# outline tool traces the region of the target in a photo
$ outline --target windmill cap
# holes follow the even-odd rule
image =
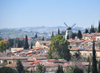
[[[71,27],[68,27],[67,30],[71,30]]]

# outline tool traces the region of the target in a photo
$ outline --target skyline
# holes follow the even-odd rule
[[[30,1],[24,0],[15,0],[17,1],[13,0],[0,0],[0,29],[3,28],[15,28],[28,27],[45,26],[49,27],[60,26],[65,26],[64,23],[65,22],[68,26],[72,26],[75,22],[76,24],[76,26],[83,27],[91,27],[91,25],[94,25],[94,27],[97,27],[100,19],[100,1],[98,0],[79,0],[75,1],[71,0],[62,0],[64,1],[56,0],[47,0],[49,1],[41,0],[43,1],[39,0],[28,0]]]

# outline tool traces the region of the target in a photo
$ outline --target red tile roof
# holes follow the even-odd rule
[[[30,65],[36,64],[40,62],[41,61],[33,61],[35,62],[31,62]]]
[[[30,49],[31,51],[35,50],[39,50],[41,48],[38,47],[36,48]]]
[[[17,50],[17,52],[21,52],[23,50]]]

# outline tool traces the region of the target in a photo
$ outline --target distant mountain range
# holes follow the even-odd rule
[[[28,35],[28,37],[34,37],[35,34],[38,33],[38,36],[43,36],[50,37],[53,30],[55,34],[57,34],[58,28],[59,28],[61,32],[66,30],[67,27],[62,26],[52,27],[40,26],[42,27],[29,27],[15,28],[8,28],[0,29],[0,37],[7,38],[15,38],[16,37]],[[75,27],[71,30],[74,32],[78,32],[76,31],[81,30],[83,32],[84,32],[84,28],[80,27]]]

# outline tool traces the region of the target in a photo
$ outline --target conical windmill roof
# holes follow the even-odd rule
[[[67,27],[67,30],[71,30],[71,27]]]

